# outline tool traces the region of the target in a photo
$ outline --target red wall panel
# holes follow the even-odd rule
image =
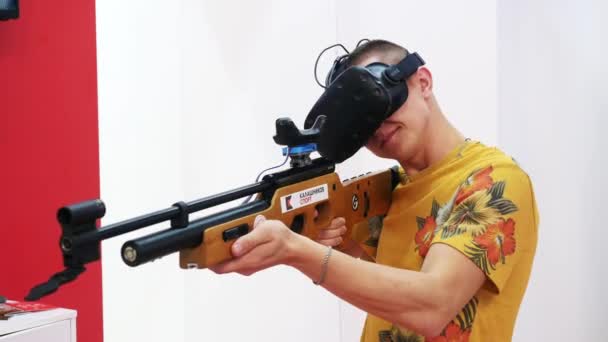
[[[95,0],[20,0],[21,19],[0,23],[0,242],[0,294],[10,298],[22,300],[32,286],[48,279],[50,275],[63,269],[58,245],[60,228],[55,219],[56,210],[63,205],[81,200],[99,197],[99,170],[97,104],[95,12]],[[56,293],[44,298],[42,302],[78,310],[78,341],[102,342],[102,313],[101,264],[97,262],[88,266],[86,271],[76,282],[67,284]]]

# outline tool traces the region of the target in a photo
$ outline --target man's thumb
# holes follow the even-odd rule
[[[263,215],[259,215],[255,218],[253,226],[253,230],[248,233],[237,240],[232,246],[232,252],[233,256],[237,257],[245,254],[258,244],[260,243],[261,237],[259,233],[255,229],[258,225],[266,220],[266,219]]]
[[[254,221],[253,228],[254,229],[261,223],[265,221],[267,221],[266,220],[265,216],[261,215],[257,215]]]

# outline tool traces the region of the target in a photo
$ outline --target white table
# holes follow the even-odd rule
[[[76,323],[77,311],[68,309],[58,308],[45,311],[17,315],[7,320],[0,320],[0,342],[38,342],[42,341],[55,342],[76,342]]]

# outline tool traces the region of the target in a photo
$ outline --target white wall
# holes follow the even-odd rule
[[[539,244],[530,284],[517,324],[514,341],[584,340],[591,341],[606,341],[608,337],[605,327],[608,315],[608,297],[605,291],[608,284],[608,277],[603,249],[608,236],[603,225],[603,204],[608,183],[606,177],[608,158],[605,150],[608,144],[603,132],[608,124],[606,116],[608,108],[605,81],[608,76],[608,67],[605,60],[608,50],[605,43],[608,32],[606,17],[608,7],[605,2],[588,0],[578,1],[535,1],[514,0],[498,2],[499,143],[515,157],[531,175],[535,186],[541,221]]]
[[[183,158],[181,137],[181,47],[179,43],[181,11],[179,6],[166,6],[167,1],[112,1],[100,0],[96,2],[97,27],[101,197],[106,203],[107,213],[103,221],[104,225],[167,207],[184,196],[182,176]],[[104,309],[104,341],[183,341],[185,310],[183,293],[183,273],[177,269],[177,255],[169,256],[144,267],[132,268],[125,265],[120,257],[120,249],[123,242],[142,233],[137,232],[105,241],[102,246],[103,303]]]
[[[433,72],[439,101],[447,115],[468,136],[494,145],[497,139],[496,92],[496,2],[488,1],[415,3],[399,1],[240,1],[123,1],[99,0],[97,6],[102,196],[109,208],[105,224],[164,207],[180,199],[191,200],[252,182],[258,171],[282,160],[279,147],[272,142],[275,118],[290,115],[299,125],[321,92],[312,76],[315,57],[323,48],[339,40],[352,48],[360,37],[392,39],[423,55]],[[122,264],[118,252],[125,237],[104,243],[104,324],[106,341],[142,340],[149,341],[241,341],[353,341],[358,340],[364,314],[317,287],[296,271],[280,267],[246,278],[238,276],[217,276],[207,271],[179,271],[175,255],[132,270]],[[361,152],[337,169],[345,177],[394,164]],[[319,68],[322,78],[331,60],[326,59]]]

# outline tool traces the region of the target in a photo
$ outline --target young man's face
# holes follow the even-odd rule
[[[407,100],[398,110],[385,120],[365,145],[371,152],[380,157],[394,159],[401,161],[406,161],[416,156],[423,146],[423,141],[430,112],[430,109],[423,95],[423,88],[419,79],[414,75],[407,80],[409,94]],[[376,57],[372,56],[361,63],[361,65],[366,65],[380,60]]]
[[[421,149],[424,136],[427,115],[425,115],[424,108],[420,108],[415,105],[415,97],[410,93],[405,104],[383,122],[366,144],[367,148],[376,155],[383,158],[395,159],[401,161],[405,161],[414,157]]]

